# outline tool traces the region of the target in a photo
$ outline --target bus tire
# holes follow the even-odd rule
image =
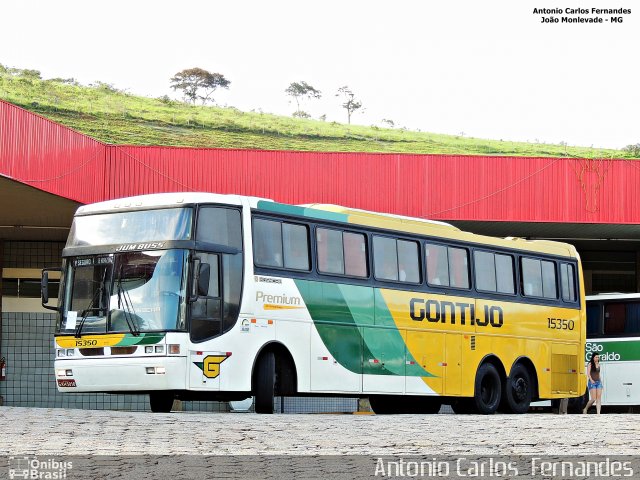
[[[172,393],[164,392],[149,392],[149,400],[151,411],[155,413],[168,413],[171,411],[174,401],[174,397]]]
[[[570,398],[568,405],[568,413],[575,414],[581,414],[584,408],[587,404],[589,399],[589,393],[587,388],[584,394],[579,397]]]
[[[266,352],[261,357],[257,367],[255,382],[255,412],[262,414],[272,414],[274,411],[274,403],[276,380],[275,357],[273,352]]]
[[[518,363],[512,367],[509,377],[506,379],[502,393],[502,403],[507,413],[521,414],[526,413],[529,409],[533,394],[533,384],[529,370],[522,363]]]
[[[473,403],[478,414],[494,414],[500,404],[502,390],[500,376],[495,366],[490,363],[484,363],[479,368],[476,375],[475,384],[475,391],[473,399]]]

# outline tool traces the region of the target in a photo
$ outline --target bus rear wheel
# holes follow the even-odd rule
[[[584,408],[587,404],[589,399],[589,393],[587,388],[584,394],[579,397],[570,398],[568,404],[568,413],[576,414],[577,413],[581,414]]]
[[[475,384],[475,393],[473,399],[474,410],[481,414],[494,414],[500,405],[501,395],[501,382],[499,373],[495,366],[490,363],[484,363],[479,368],[476,375]]]
[[[519,363],[514,365],[509,376],[505,382],[502,394],[502,400],[506,411],[510,413],[521,414],[526,413],[529,409],[533,394],[533,385],[529,371],[524,365]]]
[[[275,356],[273,352],[266,352],[261,357],[257,366],[254,388],[255,388],[255,412],[262,414],[272,414],[274,411],[274,401],[276,386],[276,379]]]
[[[152,412],[157,413],[169,413],[173,407],[174,397],[172,393],[162,392],[150,392],[149,395],[150,407]]]

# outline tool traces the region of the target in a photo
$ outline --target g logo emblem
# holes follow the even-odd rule
[[[220,373],[220,365],[223,361],[227,359],[227,356],[210,355],[205,358],[203,362],[203,373],[205,377],[210,378],[216,378]]]

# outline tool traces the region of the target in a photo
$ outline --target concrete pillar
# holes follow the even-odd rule
[[[2,319],[2,308],[3,288],[2,281],[3,277],[4,247],[4,241],[0,238],[0,359],[3,355],[2,348],[2,326],[3,328]]]
[[[585,270],[583,271],[584,281],[585,291],[585,295],[589,295],[592,294],[592,271],[590,270]]]
[[[3,338],[2,334],[3,330],[2,311],[2,303],[3,293],[2,280],[3,276],[4,248],[4,241],[0,238],[0,358],[5,357],[2,347]],[[0,394],[0,406],[4,406],[4,398]]]

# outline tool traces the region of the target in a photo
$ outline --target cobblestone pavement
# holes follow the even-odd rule
[[[59,455],[196,454],[200,455],[241,454],[267,454],[324,455],[341,454],[396,455],[414,454],[489,455],[600,455],[640,454],[640,417],[636,415],[562,415],[544,414],[480,416],[472,415],[272,415],[268,416],[245,413],[185,413],[155,414],[151,413],[0,407],[0,455]]]

